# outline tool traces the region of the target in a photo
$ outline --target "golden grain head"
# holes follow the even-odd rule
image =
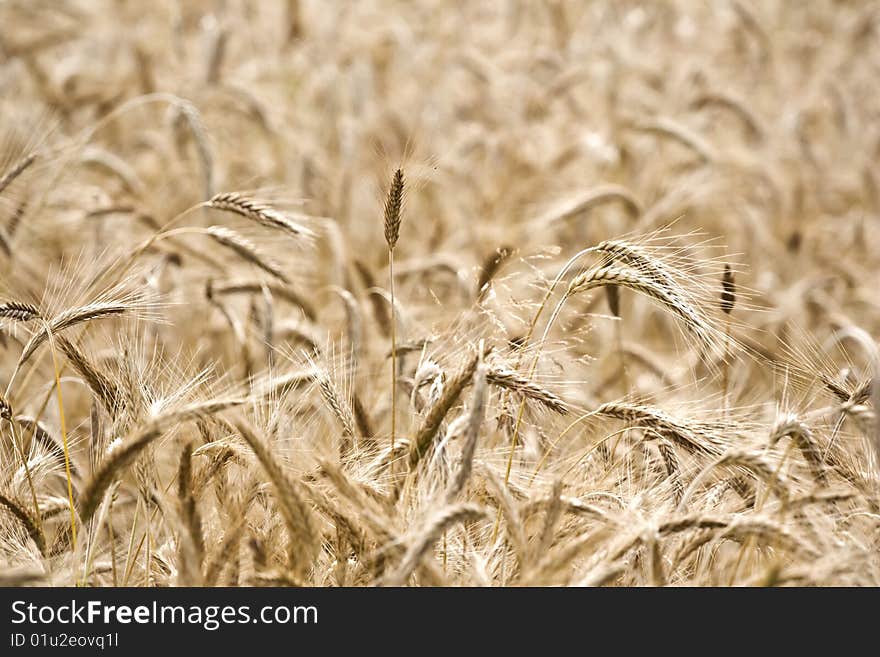
[[[644,2],[458,3],[453,14],[419,2],[185,2],[168,11],[146,2],[0,2],[2,37],[0,119],[0,584],[79,586],[537,586],[880,585],[880,430],[880,303],[880,175],[876,172],[880,86],[876,11],[871,2]]]

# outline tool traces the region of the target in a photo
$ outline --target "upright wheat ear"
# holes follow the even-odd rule
[[[386,200],[384,212],[384,235],[388,246],[390,290],[391,300],[391,399],[391,447],[393,453],[396,437],[396,397],[397,375],[396,332],[394,272],[394,264],[393,253],[399,237],[404,187],[404,175],[402,169],[398,168],[395,172],[392,181]]]

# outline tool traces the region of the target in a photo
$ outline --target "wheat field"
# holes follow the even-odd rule
[[[0,583],[15,586],[856,586],[880,584],[880,433],[877,424],[880,226],[880,14],[873,2],[528,0],[468,1],[1,0],[0,22]]]

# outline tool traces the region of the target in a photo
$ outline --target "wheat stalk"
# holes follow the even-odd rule
[[[395,172],[386,198],[384,212],[384,234],[388,250],[389,272],[389,286],[391,298],[391,317],[390,321],[391,357],[391,449],[394,450],[396,438],[397,406],[397,355],[395,310],[396,306],[394,272],[394,250],[399,238],[400,227],[402,219],[402,211],[404,191],[404,175],[402,169],[398,168]]]

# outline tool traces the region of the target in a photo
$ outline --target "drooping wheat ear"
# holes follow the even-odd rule
[[[281,230],[295,237],[314,238],[314,233],[303,225],[297,223],[285,214],[265,204],[233,192],[217,194],[206,203],[208,207],[237,214],[269,228]]]
[[[788,485],[777,472],[777,468],[772,467],[760,454],[753,451],[738,449],[733,449],[728,451],[714,462],[714,466],[727,466],[746,470],[759,480],[763,481],[768,488],[782,500],[787,500],[790,496]],[[692,482],[700,478],[700,474]]]
[[[482,300],[488,291],[488,286],[502,266],[514,254],[514,248],[506,246],[501,246],[490,254],[485,260],[480,268],[480,272],[476,288],[476,292],[478,300]]]
[[[658,409],[649,406],[620,402],[609,402],[592,411],[595,415],[624,420],[638,426],[650,429],[658,435],[668,439],[693,453],[700,453],[713,456],[719,456],[723,451],[718,438],[699,426],[691,426],[677,420]]]
[[[72,343],[62,336],[56,336],[56,342],[73,367],[80,375],[92,391],[100,400],[111,417],[115,415],[122,401],[123,397],[117,385],[93,365],[80,350],[75,347]]]
[[[501,367],[494,367],[488,370],[486,377],[488,383],[511,391],[539,403],[552,411],[561,415],[566,415],[568,411],[567,405],[559,396],[511,370]]]
[[[162,431],[152,425],[148,428],[133,435],[114,448],[109,457],[104,460],[85,487],[79,497],[79,514],[83,523],[87,523],[97,510],[106,491],[116,478],[116,475],[133,462],[144,449],[148,445],[162,435]]]
[[[42,528],[41,513],[39,504],[28,458],[24,450],[24,442],[17,419],[13,419],[14,413],[12,406],[4,396],[0,393],[0,420],[4,420],[10,423],[12,432],[13,445],[21,461],[22,465],[31,495],[31,500],[35,513],[36,524],[42,535]]]
[[[721,530],[720,537],[732,539],[744,544],[753,539],[760,540],[769,544],[775,544],[784,549],[807,556],[816,556],[816,550],[799,538],[789,532],[777,523],[767,518],[748,516],[729,517],[695,514],[663,521],[658,528],[660,535],[664,536],[694,529]]]
[[[206,557],[204,567],[204,584],[209,587],[215,585],[229,559],[229,555],[237,552],[244,531],[246,520],[246,513],[241,513],[230,526],[225,527],[223,537],[214,548],[210,557]]]
[[[394,278],[394,249],[398,241],[400,228],[404,189],[404,177],[402,169],[398,168],[395,172],[392,181],[386,200],[384,214],[384,234],[388,248],[389,270],[389,288],[391,299],[390,335],[391,345],[391,447],[393,453],[396,439],[397,403],[397,375],[395,283]]]
[[[47,552],[45,540],[42,533],[38,522],[25,507],[6,495],[0,493],[0,505],[12,514],[21,524],[27,532],[28,536],[32,539],[42,555],[46,556]]]
[[[321,475],[331,483],[339,493],[339,497],[357,509],[359,522],[367,527],[376,537],[381,542],[389,542],[395,537],[387,513],[387,499],[379,494],[373,489],[352,481],[344,470],[336,465],[325,461],[321,461]]]
[[[253,264],[286,284],[290,284],[290,281],[277,264],[272,261],[262,254],[254,244],[236,232],[222,226],[212,226],[207,229],[208,235],[214,239],[217,243],[231,250],[244,260]]]
[[[279,375],[273,375],[256,380],[252,387],[252,394],[256,400],[280,397],[288,391],[300,388],[307,384],[315,381],[321,376],[317,368],[310,367],[302,371],[296,371]]]
[[[187,442],[182,449],[178,471],[178,497],[181,515],[195,559],[196,569],[200,572],[205,550],[201,519],[194,493],[192,471],[192,458],[193,446],[192,442]]]
[[[596,245],[595,250],[606,255],[612,260],[628,266],[657,283],[667,288],[670,294],[680,293],[681,288],[672,269],[662,260],[652,255],[644,247],[622,240],[605,240]]]
[[[538,224],[549,225],[563,222],[585,214],[596,207],[616,201],[620,202],[632,218],[638,218],[642,213],[642,205],[630,190],[623,186],[615,184],[607,184],[579,192],[554,204],[550,209],[537,219]]]
[[[818,504],[830,504],[850,500],[857,497],[857,493],[847,490],[828,490],[824,491],[817,491],[798,497],[789,500],[788,507],[789,510],[797,510],[809,505]]]
[[[458,472],[446,492],[446,503],[451,505],[464,489],[471,474],[481,425],[484,417],[487,377],[486,367],[479,361],[473,377],[474,387],[471,404],[466,426],[464,439]]]
[[[377,326],[384,337],[390,336],[391,328],[391,320],[388,306],[382,296],[376,288],[375,280],[370,270],[362,261],[355,259],[353,262],[355,270],[366,292]]]
[[[520,511],[507,485],[502,483],[494,473],[488,467],[481,467],[481,474],[485,475],[488,492],[494,497],[498,505],[498,517],[495,522],[496,528],[492,531],[495,536],[501,517],[503,517],[505,522],[508,541],[513,549],[521,566],[526,562],[528,555],[528,544],[526,532]]]
[[[479,354],[471,358],[452,380],[448,382],[439,398],[428,411],[418,431],[410,448],[409,459],[409,470],[413,472],[420,461],[428,451],[440,428],[442,422],[452,407],[458,400],[465,387],[470,384],[479,361]]]
[[[687,487],[677,507],[678,512],[685,511],[692,496],[699,487],[705,482],[716,467],[725,466],[732,467],[748,471],[751,475],[764,482],[770,490],[774,492],[780,500],[787,501],[790,495],[788,485],[766,461],[758,454],[744,450],[734,449],[726,452],[702,469],[692,480]],[[745,476],[735,476],[726,483],[752,506],[753,502],[753,487],[750,479]]]
[[[814,477],[819,484],[823,485],[827,482],[822,452],[810,428],[794,414],[787,414],[778,419],[771,432],[769,443],[772,447],[783,438],[788,437],[794,441],[811,470]]]
[[[9,185],[34,163],[37,157],[36,153],[30,153],[20,160],[5,174],[0,179],[0,194],[2,194]]]
[[[614,261],[626,265],[664,290],[668,299],[682,308],[696,309],[685,290],[677,280],[678,274],[661,259],[656,257],[643,247],[623,240],[606,240],[596,245],[596,251],[604,254]],[[616,285],[610,285],[605,287],[609,308],[616,317],[620,318],[619,303],[619,291]],[[629,385],[625,357],[623,353],[621,328],[618,323],[616,333],[621,362],[622,381],[625,391],[629,392]]]
[[[10,218],[7,224],[7,236],[10,240],[15,236],[25,214],[27,209],[28,203],[27,199],[23,199],[17,206]]]
[[[20,322],[27,322],[40,317],[40,310],[33,304],[12,301],[0,304],[0,318],[10,319]]]
[[[677,142],[697,155],[704,164],[712,162],[715,158],[711,147],[701,136],[685,126],[666,118],[660,118],[647,121],[630,123],[628,128],[635,131],[650,134]]]
[[[483,518],[486,514],[485,510],[477,505],[469,503],[464,503],[443,508],[436,512],[427,520],[419,533],[408,547],[398,568],[386,579],[385,584],[392,586],[402,586],[419,565],[431,547],[449,527],[462,522],[471,522]]]
[[[523,511],[523,516],[527,522],[534,513],[542,509],[548,509],[557,502],[561,502],[563,511],[573,515],[600,520],[606,523],[614,524],[614,519],[610,517],[608,513],[600,507],[586,503],[577,498],[560,494],[554,502],[553,491],[551,491],[550,495],[545,497],[541,497],[530,500]]]
[[[404,174],[402,169],[398,168],[394,173],[391,184],[386,199],[384,211],[384,231],[385,237],[389,250],[393,250],[397,244],[402,217],[402,211],[404,191]]]
[[[297,576],[304,577],[319,551],[321,535],[317,527],[313,512],[307,501],[308,495],[299,483],[289,477],[263,440],[243,421],[239,421],[234,424],[242,437],[253,451],[275,489],[276,500],[288,531],[288,554],[289,566]]]
[[[90,321],[123,314],[132,309],[132,304],[119,301],[110,301],[108,302],[96,302],[64,311],[50,321],[38,332],[34,334],[25,346],[19,360],[19,367],[27,361],[34,353],[49,337],[49,332],[54,335],[79,324]]]
[[[104,173],[112,175],[120,181],[126,192],[137,198],[143,198],[145,186],[134,167],[116,154],[94,146],[90,146],[83,150],[79,160],[82,165],[94,168]]]
[[[556,479],[553,483],[549,496],[542,501],[546,509],[543,526],[538,540],[535,544],[531,556],[533,560],[541,558],[552,547],[556,533],[557,526],[564,512],[568,506],[563,498],[562,493],[564,487],[561,479]]]
[[[697,110],[714,107],[725,109],[738,117],[744,126],[750,138],[756,141],[763,141],[765,134],[765,130],[756,116],[747,106],[744,102],[737,98],[720,92],[710,92],[699,95],[691,102],[690,107]]]
[[[653,299],[673,314],[682,319],[686,327],[708,347],[714,349],[718,342],[718,331],[703,314],[693,307],[682,295],[671,293],[667,287],[658,283],[654,280],[630,269],[612,266],[593,268],[574,278],[566,293],[566,297],[609,285],[616,285],[627,288]]]
[[[272,281],[265,282],[259,281],[230,281],[226,282],[217,282],[212,285],[212,292],[219,296],[237,294],[260,294],[264,288],[268,288],[272,295],[297,306],[310,321],[315,321],[317,314],[313,305],[302,296],[291,286]]]
[[[198,109],[190,102],[179,98],[176,103],[180,112],[191,132],[202,167],[203,177],[204,198],[211,198],[214,193],[214,162],[211,148],[209,144],[207,132]]]
[[[81,492],[78,502],[80,514],[83,523],[88,522],[98,507],[104,494],[110,485],[123,470],[130,465],[147,446],[160,437],[169,426],[180,424],[191,420],[216,414],[224,410],[245,404],[246,399],[213,399],[193,403],[169,410],[153,418],[144,426],[132,432],[115,447],[110,452],[96,470]]]
[[[350,372],[353,380],[357,378],[357,374],[362,342],[362,321],[360,307],[357,300],[349,290],[335,286],[330,289],[342,300],[346,317],[346,332],[348,344],[347,354],[349,359]]]

